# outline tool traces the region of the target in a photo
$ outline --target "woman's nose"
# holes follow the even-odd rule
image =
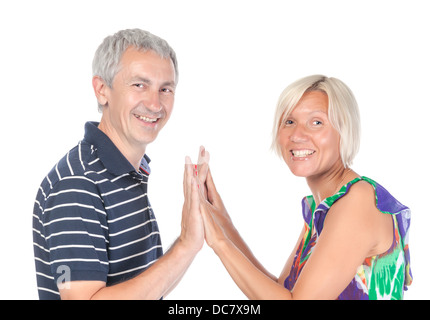
[[[301,125],[297,125],[294,129],[290,136],[290,141],[295,142],[306,142],[308,139],[308,134],[306,128]]]

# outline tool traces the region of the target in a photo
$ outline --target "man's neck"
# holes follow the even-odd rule
[[[129,142],[124,138],[115,131],[117,130],[112,130],[110,127],[105,125],[103,121],[101,121],[98,128],[107,135],[114,144],[123,155],[138,172],[143,157],[145,153],[146,147],[142,145],[140,146],[131,146]]]

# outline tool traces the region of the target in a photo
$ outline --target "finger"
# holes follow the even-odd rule
[[[187,171],[187,165],[186,163],[187,161],[185,157],[184,171],[183,178],[183,188],[184,198],[186,195],[186,187]]]
[[[200,188],[199,190],[200,206],[200,210],[202,217],[206,216],[205,219],[211,223],[215,223],[214,211],[215,209],[210,202],[208,202],[204,195],[203,191]]]
[[[205,199],[207,199],[208,192],[207,189],[206,183],[205,183],[208,170],[209,170],[209,167],[207,163],[203,163],[203,164],[199,166],[198,173],[198,179],[203,190],[204,191]]]
[[[211,219],[213,218],[211,216],[206,205],[201,202],[200,203],[200,210],[202,217],[203,222],[206,236],[208,236],[208,231],[210,223],[212,223]]]
[[[211,171],[208,167],[207,179],[206,177],[207,196],[209,202],[213,204],[217,194],[218,194],[213,178],[212,173],[211,175]]]
[[[222,232],[215,219],[214,218],[210,208],[210,204],[208,202],[204,202],[200,201],[200,210],[202,218],[204,228],[206,243],[212,248],[215,243],[218,232]]]
[[[200,146],[199,151],[198,160],[198,164],[200,164],[205,163],[203,162],[209,163],[210,158],[210,154],[209,153],[205,148],[204,146]]]
[[[193,166],[191,160],[189,156],[186,156],[185,161],[184,180],[184,194],[185,200],[188,204],[191,199],[191,194],[190,190],[191,186],[191,182],[193,177]]]
[[[198,174],[200,181],[203,184],[205,182],[208,170],[209,161],[210,159],[210,155],[208,151],[202,146],[200,146],[198,160],[197,165],[198,163]]]
[[[207,178],[207,174],[209,170],[209,164],[205,162],[203,162],[203,163],[197,166],[198,172],[198,177],[201,183],[203,184],[205,183]]]
[[[198,176],[200,184],[203,188],[204,189],[205,199],[207,199],[207,188],[205,184],[206,179],[208,170],[209,170],[209,165],[210,155],[208,151],[202,146],[200,146],[198,158]]]
[[[200,199],[199,207],[201,214],[205,230],[205,232],[208,236],[208,231],[210,227],[211,224],[213,224],[213,219],[212,215],[210,211],[209,205],[202,198],[201,196]]]
[[[191,182],[191,192],[190,199],[191,201],[190,206],[190,210],[194,213],[199,211],[200,203],[200,199],[198,187],[198,183],[196,180],[196,178],[192,177]]]
[[[191,160],[189,156],[187,156],[185,157],[184,174],[184,182],[186,182],[186,179],[189,172],[190,166],[192,164]]]

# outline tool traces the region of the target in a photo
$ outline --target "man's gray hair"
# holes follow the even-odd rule
[[[105,38],[96,51],[95,54],[92,65],[93,77],[98,76],[103,79],[106,84],[112,89],[113,80],[120,67],[120,61],[124,52],[130,47],[134,47],[138,50],[145,51],[151,50],[155,52],[163,58],[170,58],[174,64],[176,84],[178,80],[178,68],[176,55],[174,51],[164,39],[150,33],[150,32],[139,29],[125,29]],[[99,111],[103,107],[99,105]]]

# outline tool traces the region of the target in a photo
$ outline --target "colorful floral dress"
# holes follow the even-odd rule
[[[374,181],[366,177],[361,177],[353,180],[345,185],[334,195],[323,200],[316,209],[313,196],[305,197],[302,202],[303,215],[305,222],[305,233],[298,248],[289,274],[284,283],[285,288],[292,290],[317,241],[319,236],[322,232],[325,218],[331,206],[339,199],[346,195],[353,184],[359,181],[366,181],[374,187],[377,208],[383,213],[392,215],[394,223],[394,237],[392,246],[388,251],[382,254],[366,258],[357,269],[357,273],[343,292],[339,295],[338,299],[344,300],[402,299],[404,291],[412,282],[408,241],[408,237],[410,221],[410,209],[399,202],[385,189]]]

